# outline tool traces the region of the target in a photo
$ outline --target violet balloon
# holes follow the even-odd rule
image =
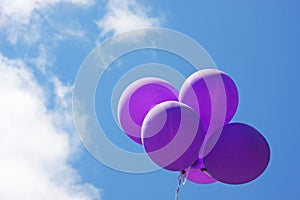
[[[184,176],[189,180],[196,183],[201,184],[209,184],[217,182],[217,180],[210,176],[207,172],[202,159],[198,159],[191,167],[185,170]]]
[[[149,110],[155,105],[165,101],[171,100],[178,101],[178,92],[171,84],[164,80],[158,78],[150,77],[148,78],[143,78],[136,81],[129,85],[122,94],[119,101],[118,108],[118,116],[119,122],[123,130],[131,139],[140,144],[142,144],[141,139],[141,127],[144,119]]]
[[[227,107],[223,110],[226,112],[222,114],[223,109],[218,109],[219,113],[216,114],[225,116],[221,125],[228,123],[233,117],[236,111],[238,103],[238,93],[237,88],[234,82],[228,75],[221,71],[216,69],[205,69],[196,72],[187,78],[182,87],[179,94],[179,101],[184,103],[188,105],[194,109],[199,116],[205,130],[206,132],[212,120],[212,108]],[[217,126],[220,127],[220,124]],[[219,96],[224,95],[226,96]]]
[[[230,123],[232,124],[225,125],[222,130],[219,139],[214,147],[206,157],[204,157],[204,164],[209,174],[217,180],[224,183],[233,184],[241,184],[249,182],[260,176],[266,168],[270,159],[270,149],[267,141],[256,129],[248,125],[241,123]]]
[[[216,131],[217,129],[230,121],[233,117],[236,111],[238,103],[238,95],[237,88],[235,84],[230,77],[223,72],[219,70],[215,69],[205,69],[196,72],[189,77],[187,79],[180,90],[179,97],[179,101],[184,103],[188,105],[194,109],[199,116],[204,128],[206,135],[202,146],[199,154],[199,158],[202,158],[208,154],[211,150],[217,141],[220,134],[221,133]]]
[[[152,109],[150,111],[146,116],[142,126],[142,139],[145,150],[153,161],[158,165],[168,170],[175,171],[181,171],[194,163],[198,158],[199,151],[204,138],[204,131],[201,123],[196,113],[188,106],[182,103],[174,101],[168,101],[157,105]]]

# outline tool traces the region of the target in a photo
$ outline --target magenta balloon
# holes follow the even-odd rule
[[[196,72],[189,77],[184,83],[180,91],[179,96],[179,101],[184,103],[188,105],[194,109],[199,116],[202,123],[205,131],[207,131],[210,125],[212,118],[212,109],[213,107],[218,110],[217,115],[225,117],[222,121],[222,124],[218,124],[214,127],[219,127],[223,125],[228,123],[233,117],[236,111],[238,104],[238,93],[237,88],[234,82],[228,75],[223,72],[216,69],[205,69]],[[219,109],[220,106],[227,107],[223,109]],[[223,87],[221,82],[219,81],[223,81]],[[219,96],[224,95],[226,96]]]
[[[204,131],[201,123],[196,113],[188,106],[182,103],[174,101],[169,101],[156,105],[146,116],[142,128],[142,139],[145,150],[153,161],[158,165],[168,170],[175,171],[181,171],[194,163],[198,158],[199,151],[204,138]]]
[[[241,123],[231,123],[223,127],[220,137],[213,149],[210,152],[204,159],[204,164],[209,174],[217,180],[224,183],[233,184],[241,184],[249,182],[255,179],[263,173],[267,166],[270,158],[270,149],[267,141],[256,129],[248,125]]]
[[[131,139],[140,144],[142,144],[141,139],[141,127],[144,119],[149,110],[156,105],[162,102],[170,100],[178,101],[178,92],[171,84],[164,80],[157,78],[149,77],[151,78],[143,78],[136,81],[129,85],[122,94],[119,101],[118,110],[118,114],[119,122],[123,130]]]
[[[217,182],[217,180],[213,178],[207,173],[202,159],[198,159],[190,168],[191,169],[186,169],[185,172],[184,176],[189,180],[196,183],[201,184],[209,184]]]

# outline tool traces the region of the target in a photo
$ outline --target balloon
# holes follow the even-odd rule
[[[198,115],[203,125],[206,135],[204,140],[203,145],[200,150],[199,157],[202,158],[208,154],[213,147],[217,141],[220,134],[221,133],[216,131],[220,127],[228,123],[233,117],[236,111],[238,103],[238,93],[237,88],[235,84],[231,78],[226,74],[216,69],[205,69],[196,72],[187,78],[180,90],[179,95],[179,101],[184,103],[190,106]],[[208,140],[210,141],[208,144]]]
[[[142,140],[145,151],[146,151],[151,159],[158,165],[168,170],[175,171],[181,171],[194,163],[198,158],[199,150],[204,138],[204,132],[203,127],[196,113],[188,106],[182,103],[174,101],[168,101],[157,105],[149,111],[149,112],[146,116],[142,126]]]
[[[202,122],[205,131],[207,131],[211,121],[212,113],[212,107],[218,107],[224,105],[226,108],[225,113],[223,114],[225,118],[222,125],[228,123],[233,117],[236,111],[238,103],[238,93],[237,88],[235,84],[231,78],[226,74],[216,69],[205,69],[196,72],[187,78],[180,90],[179,97],[179,101],[184,103],[188,105],[194,109],[199,116]]]
[[[214,147],[206,157],[204,157],[204,164],[209,174],[217,180],[224,183],[233,184],[241,184],[249,182],[261,175],[266,168],[270,159],[270,148],[265,138],[254,128],[248,125],[241,123],[230,123],[232,124],[225,125],[222,130],[219,139]]]
[[[207,184],[216,183],[214,182],[218,181],[213,178],[207,173],[203,163],[203,161],[202,159],[198,159],[190,168],[185,170],[184,176],[189,180],[196,183],[201,184]]]
[[[142,144],[141,139],[141,127],[144,119],[149,110],[157,104],[166,101],[171,100],[178,101],[178,91],[168,82],[158,78],[154,78],[143,78],[136,81],[129,85],[122,94],[119,101],[118,108],[118,114],[119,122],[123,130],[131,139],[140,144]]]

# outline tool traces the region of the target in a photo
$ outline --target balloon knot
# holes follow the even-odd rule
[[[200,169],[202,172],[207,171],[207,168],[204,168],[204,167]]]

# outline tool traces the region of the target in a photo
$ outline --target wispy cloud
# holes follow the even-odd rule
[[[82,10],[86,11],[97,2],[94,0],[2,0],[0,3],[0,37],[7,41],[12,50],[16,51],[19,58],[39,70],[44,75],[51,71],[50,67],[55,65],[55,50],[60,47],[61,42],[68,40],[72,40],[75,42],[84,42],[89,43],[90,39],[75,13]],[[66,15],[61,13],[69,13]]]
[[[54,109],[49,110],[46,105],[48,100],[43,87],[37,82],[36,78],[27,66],[21,60],[11,60],[0,54],[0,122],[0,155],[1,159],[0,172],[0,199],[7,200],[14,200],[25,199],[38,200],[42,199],[47,200],[59,199],[64,200],[88,200],[99,199],[100,190],[90,184],[82,183],[81,179],[77,171],[68,162],[75,150],[73,141],[72,134],[68,133],[66,127],[70,114],[70,102],[68,98],[72,88],[65,85],[56,78],[53,80],[54,86],[55,103]],[[61,123],[62,119],[67,123]]]
[[[0,3],[0,7],[1,13],[0,17],[1,21],[1,25],[8,23],[11,23],[11,21],[22,24],[28,24],[33,17],[36,17],[36,15],[39,11],[44,9],[50,6],[61,3],[69,3],[80,6],[88,6],[92,5],[95,1],[96,0],[2,0]]]
[[[47,17],[43,17],[44,11],[51,7],[59,4],[66,3],[70,4],[74,6],[87,7],[91,6],[96,0],[0,0],[0,27],[7,36],[7,38],[11,44],[23,43],[27,43],[32,44],[40,41],[42,37],[41,36],[45,30],[45,25],[52,25],[47,21]],[[72,26],[68,27],[64,27],[68,30],[66,34],[78,36],[78,34],[82,35],[81,30],[73,30]]]
[[[146,27],[159,26],[163,23],[163,17],[157,17],[151,16],[151,8],[139,3],[135,0],[109,0],[106,7],[106,11],[105,15],[101,19],[96,22],[99,27],[102,31],[102,36],[112,34],[112,35],[131,30],[138,28]]]

